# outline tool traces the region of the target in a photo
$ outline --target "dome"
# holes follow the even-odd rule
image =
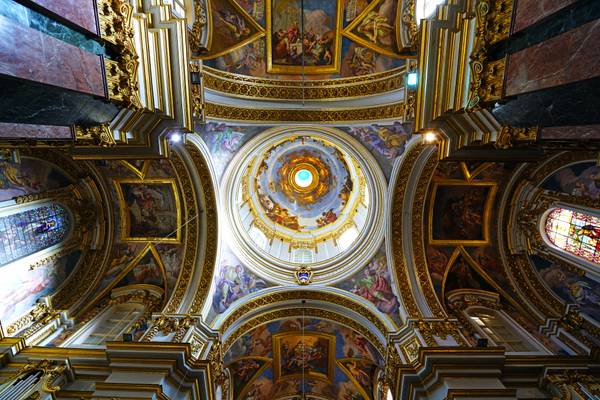
[[[299,127],[292,129],[272,129],[250,141],[230,164],[224,178],[224,198],[234,246],[240,252],[239,256],[257,269],[257,273],[266,279],[289,282],[298,266],[309,266],[313,272],[315,281],[334,281],[345,272],[360,267],[363,261],[369,259],[383,238],[382,210],[385,180],[374,159],[362,146],[342,132],[334,129]]]

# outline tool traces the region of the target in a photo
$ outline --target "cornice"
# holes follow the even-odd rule
[[[404,89],[405,67],[400,67],[384,72],[348,78],[321,80],[284,80],[254,77],[230,73],[204,66],[202,74],[204,88],[242,98],[255,99],[283,100],[298,101],[299,99],[324,101],[348,99],[375,95],[396,90]]]
[[[205,114],[206,118],[234,122],[244,122],[261,123],[284,122],[313,123],[330,124],[344,122],[365,121],[402,120],[404,116],[405,105],[401,102],[379,106],[360,108],[355,108],[309,109],[280,109],[246,108],[207,102],[205,105]]]

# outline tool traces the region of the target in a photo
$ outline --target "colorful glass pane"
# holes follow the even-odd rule
[[[70,215],[65,208],[56,204],[49,204],[14,214],[0,217],[0,266],[7,264],[45,249],[57,244],[64,240],[70,229],[71,222]]]
[[[600,265],[600,218],[583,212],[560,208],[555,208],[548,216],[545,225],[545,231],[550,241],[559,248],[574,255]]]

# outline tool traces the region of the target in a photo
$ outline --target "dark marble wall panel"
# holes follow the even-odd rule
[[[600,20],[596,20],[569,31],[539,44],[523,50],[509,56],[506,80],[506,95],[510,96],[580,81],[600,76]]]
[[[584,126],[572,126],[550,127],[543,128],[539,135],[542,140],[600,140],[600,125],[586,125]]]
[[[29,124],[4,123],[0,122],[0,139],[21,139],[44,140],[69,140],[73,138],[70,127],[64,126],[35,125]]]
[[[0,74],[61,87],[80,92],[105,97],[105,93],[102,61],[100,56],[90,53],[33,29],[18,24],[0,15],[0,38],[10,38],[10,40],[0,40]]]
[[[517,0],[513,28],[513,32],[517,32],[564,8],[577,1],[578,0]]]
[[[96,20],[96,14],[94,5],[95,1],[91,0],[29,0],[41,7],[48,10],[57,15],[77,25],[94,34],[98,34]]]

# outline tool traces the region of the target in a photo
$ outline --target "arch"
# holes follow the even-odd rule
[[[47,202],[26,207],[10,207],[9,211],[0,212],[0,236],[3,244],[0,248],[0,268],[27,257],[32,256],[48,249],[55,249],[69,238],[73,228],[73,219],[72,214],[64,205],[54,202]]]
[[[600,266],[600,216],[594,214],[583,210],[569,207],[553,207],[545,213],[542,219],[540,227],[543,239],[549,247],[561,253],[569,255],[584,262],[590,263]]]

